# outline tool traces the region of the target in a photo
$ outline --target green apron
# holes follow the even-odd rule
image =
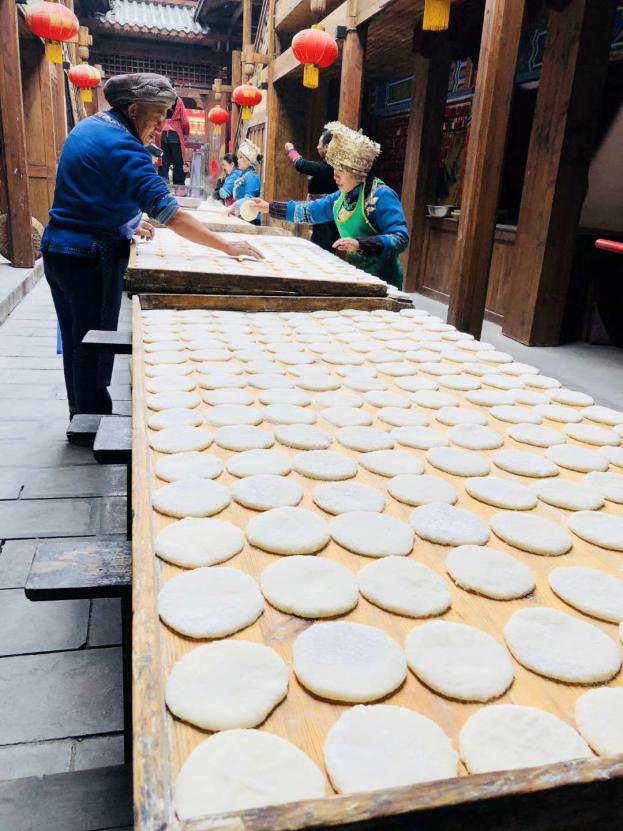
[[[368,219],[365,212],[364,195],[364,185],[362,184],[357,202],[354,208],[350,211],[344,206],[345,195],[341,194],[334,204],[333,212],[334,218],[340,237],[354,238],[358,240],[370,236],[377,236],[379,232]],[[375,276],[402,290],[403,280],[403,271],[397,254],[393,253],[389,256],[371,257],[365,256],[358,252],[349,252],[346,256],[347,261],[353,265]]]

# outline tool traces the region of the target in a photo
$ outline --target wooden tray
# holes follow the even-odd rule
[[[534,829],[564,831],[575,829],[620,829],[623,818],[623,757],[588,759],[530,769],[469,776],[461,766],[461,776],[450,780],[349,796],[336,796],[183,822],[176,820],[172,803],[174,778],[190,751],[209,735],[170,716],[163,702],[164,684],[174,662],[200,643],[179,636],[159,623],[156,598],[160,583],[183,571],[158,560],[153,553],[153,535],[172,521],[151,510],[150,491],[163,483],[153,477],[155,454],[148,447],[145,400],[141,307],[143,298],[133,300],[133,471],[134,541],[133,545],[134,671],[134,764],[136,831],[282,831],[300,829],[418,829],[496,829]],[[462,591],[445,576],[444,562],[448,549],[418,540],[413,556],[446,577],[453,604],[445,619],[475,623],[501,641],[501,628],[513,612],[536,601],[588,620],[555,597],[547,585],[547,574],[554,565],[595,565],[620,577],[621,555],[592,546],[574,537],[573,552],[555,560],[523,553],[507,546],[492,535],[489,543],[529,565],[538,580],[536,596],[502,603]],[[288,696],[259,728],[287,738],[307,753],[322,768],[322,744],[328,730],[348,707],[310,696],[291,673]],[[578,685],[559,684],[530,672],[514,661],[515,682],[499,702],[528,704],[550,711],[572,724],[575,701],[587,689]],[[410,671],[406,683],[386,701],[406,706],[432,718],[446,731],[455,746],[462,723],[482,705],[453,702],[431,692]],[[291,667],[292,642],[310,623],[281,613],[267,604],[260,620],[232,637],[270,644]],[[361,598],[358,607],[344,618],[380,627],[402,644],[408,632],[421,621],[387,613]],[[256,577],[275,557],[248,546],[231,563]],[[467,496],[460,478],[443,474],[427,465],[427,472],[450,479],[460,491],[459,504],[486,520],[497,510]],[[370,562],[331,543],[321,554],[340,562],[353,571]],[[243,528],[254,513],[234,503],[218,515]],[[389,498],[386,513],[405,520],[413,509]],[[387,480],[359,468],[356,480],[385,489]],[[316,482],[292,474],[306,488],[301,507],[313,508],[310,494]],[[563,519],[567,513],[540,504],[535,513],[551,519]],[[592,623],[615,639],[619,637],[615,625],[591,619]],[[160,309],[170,298],[148,298],[145,306]],[[212,445],[208,452],[225,460],[233,454]],[[608,505],[608,511],[623,516],[623,506]],[[491,418],[493,427],[503,433],[508,426]],[[564,478],[579,481],[580,475],[564,470]],[[227,484],[236,479],[225,472],[218,480]],[[293,455],[298,452],[277,444],[278,451]],[[384,376],[389,389],[400,392],[389,377]],[[358,454],[336,445],[340,452],[357,458]],[[526,449],[507,438],[504,446]],[[202,307],[212,308],[212,298],[203,298]],[[322,421],[321,428],[331,434],[335,429]],[[622,685],[621,673],[610,684]],[[494,468],[495,475],[505,478],[506,474]],[[388,427],[375,419],[375,426]]]
[[[382,297],[387,295],[387,284],[324,251],[305,239],[293,237],[252,237],[248,241],[260,250],[265,257],[262,261],[248,259],[238,260],[211,249],[188,242],[168,229],[158,229],[154,240],[133,245],[126,277],[128,290],[134,293],[154,292],[158,293],[229,294],[262,294],[325,295]],[[232,240],[241,239],[239,235],[224,234]]]

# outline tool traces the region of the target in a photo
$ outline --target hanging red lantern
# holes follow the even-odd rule
[[[262,95],[260,90],[256,87],[252,85],[246,84],[235,88],[233,94],[233,99],[236,104],[242,108],[242,120],[251,120],[254,107],[258,105],[262,100]]]
[[[92,101],[92,94],[91,90],[99,85],[101,78],[99,70],[88,64],[84,63],[71,67],[68,73],[68,77],[71,83],[80,89],[81,96],[83,103],[88,103]]]
[[[25,14],[28,27],[33,34],[46,40],[46,58],[52,63],[62,63],[63,59],[61,43],[72,39],[79,31],[79,22],[77,17],[70,9],[58,2],[49,2],[45,1],[25,6]]]
[[[295,57],[304,67],[303,85],[308,88],[317,89],[319,81],[319,69],[329,68],[335,61],[338,54],[337,42],[319,25],[297,33],[294,37],[292,43],[292,50]]]
[[[229,114],[225,109],[217,105],[209,110],[207,115],[208,119],[213,125],[213,131],[214,135],[220,135],[221,131],[221,126],[225,124],[229,119]]]
[[[211,176],[215,177],[219,174],[220,170],[220,164],[216,156],[212,155],[209,165],[209,171]]]

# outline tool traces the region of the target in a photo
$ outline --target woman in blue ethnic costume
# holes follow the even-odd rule
[[[345,256],[348,262],[400,289],[403,282],[403,272],[398,256],[408,245],[408,227],[398,195],[379,179],[370,174],[374,162],[380,153],[380,145],[338,122],[331,122],[324,127],[333,135],[325,158],[333,169],[338,191],[314,202],[300,202],[292,201],[285,203],[255,200],[261,212],[295,223],[316,224],[334,220],[340,237],[333,245],[337,252]]]
[[[233,194],[234,201],[228,209],[228,215],[234,214],[240,217],[240,206],[245,200],[259,196],[261,188],[261,183],[256,171],[256,165],[263,159],[259,149],[251,140],[245,138],[237,149],[238,165],[241,172],[233,186]],[[260,224],[259,217],[251,224]]]
[[[234,201],[233,192],[235,183],[242,173],[238,165],[238,159],[236,155],[231,153],[226,153],[223,158],[223,167],[225,174],[224,180],[218,191],[218,197],[223,201],[226,206],[232,205]]]
[[[151,72],[114,76],[105,84],[104,93],[111,108],[81,121],[71,132],[64,144],[58,167],[54,200],[41,246],[45,276],[50,286],[62,336],[64,371],[70,417],[77,413],[112,413],[112,402],[107,388],[111,380],[113,356],[97,354],[84,348],[81,341],[89,329],[116,330],[130,245],[133,235],[152,239],[155,228],[141,219],[144,213],[192,242],[215,248],[233,256],[244,254],[257,258],[262,257],[251,245],[229,242],[209,231],[180,206],[154,167],[148,147],[162,128],[168,108],[175,102],[176,94],[166,78]]]

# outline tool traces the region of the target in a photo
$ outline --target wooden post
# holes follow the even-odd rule
[[[236,137],[240,120],[240,108],[233,100],[232,95],[231,119],[230,152],[235,152]],[[232,52],[232,69],[231,73],[232,81],[232,86],[234,89],[242,83],[241,51],[236,50]]]
[[[265,129],[266,141],[266,157],[264,161],[264,175],[263,196],[267,201],[275,200],[277,192],[277,171],[279,154],[282,148],[278,147],[281,112],[282,107],[279,93],[274,82],[275,37],[275,0],[269,0],[267,15],[268,43],[268,86],[266,110],[266,125]]]
[[[441,142],[451,60],[449,43],[445,40],[430,58],[418,54],[414,55],[411,104],[409,118],[401,199],[409,227],[410,243],[405,258],[407,264],[405,290],[411,292],[417,289],[421,272],[428,225],[426,206],[434,199],[440,146]]]
[[[9,249],[11,253],[11,264],[16,267],[32,267],[34,263],[33,248],[31,238],[31,214],[28,187],[27,157],[22,92],[17,16],[17,7],[12,0],[0,0],[0,118],[2,151],[5,169],[9,224]]]
[[[360,128],[361,124],[364,78],[364,68],[367,33],[367,24],[357,28],[356,24],[357,6],[357,0],[348,0],[347,32],[343,47],[342,58],[339,107],[339,121],[351,128],[356,130]]]
[[[554,345],[559,343],[561,327],[573,256],[575,236],[588,183],[588,174],[601,102],[601,92],[605,79],[616,3],[596,0],[572,0],[563,12],[550,11],[544,57],[529,150],[513,258],[512,278],[505,299],[504,334],[529,345]]]
[[[447,321],[479,338],[483,322],[502,170],[524,9],[524,0],[486,0],[477,79],[467,153],[465,177],[453,268],[455,282],[451,292]]]

